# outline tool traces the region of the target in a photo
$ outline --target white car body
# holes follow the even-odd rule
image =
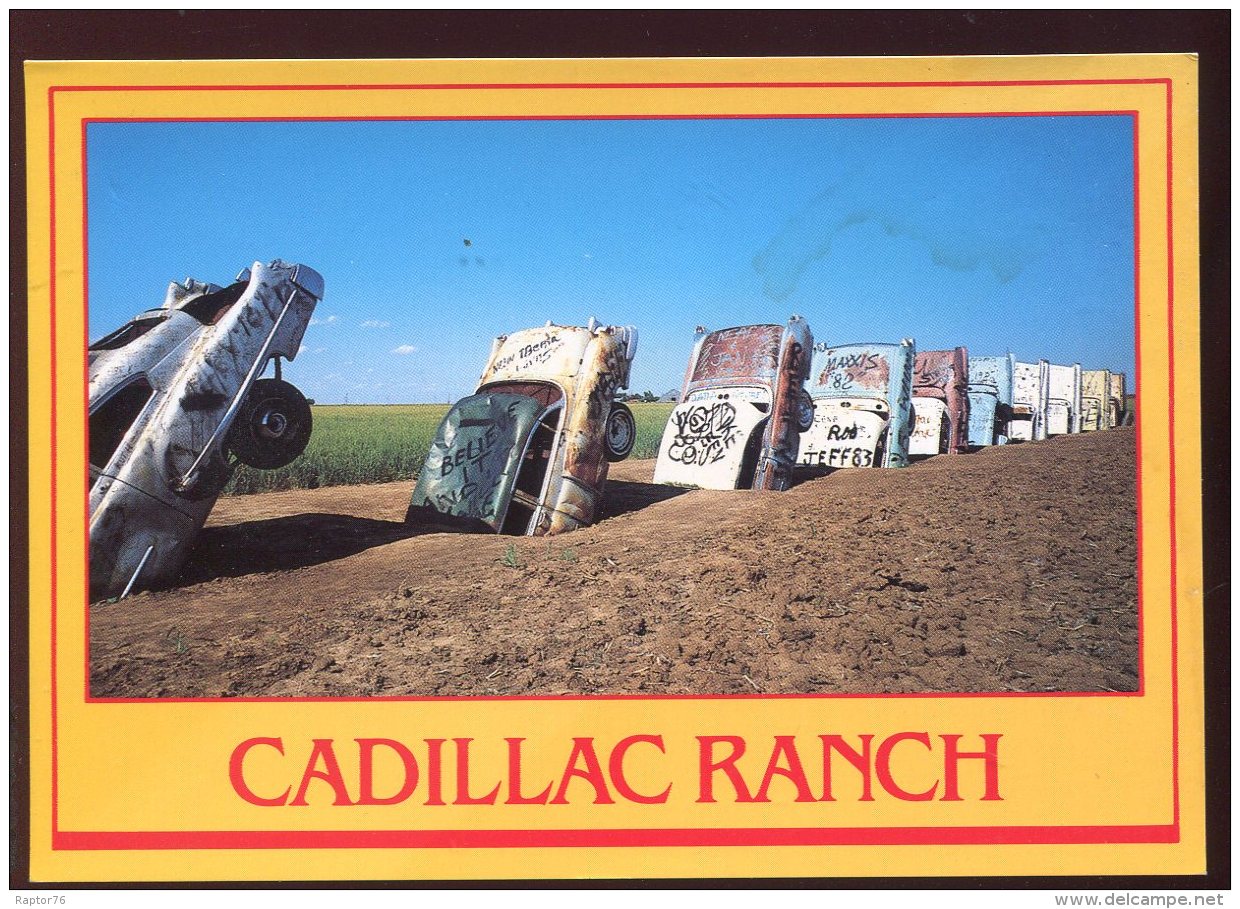
[[[280,360],[295,358],[315,307],[323,295],[323,277],[311,268],[278,260],[266,265],[257,261],[226,288],[189,279],[169,284],[163,306],[146,312],[88,346],[90,600],[123,596],[130,590],[170,584],[177,577],[197,536],[238,461],[263,470],[287,464],[305,448],[312,422],[308,403],[299,392],[280,379]],[[279,386],[298,400],[270,398],[272,385]],[[260,378],[269,363],[275,360],[277,380]]]
[[[1081,374],[1081,408],[1080,432],[1088,432],[1113,428],[1117,423],[1110,404],[1111,373],[1107,370],[1083,370]]]
[[[1049,363],[1043,359],[1035,363],[1016,362],[1014,370],[1014,385],[1012,415],[1008,435],[1012,441],[1034,441],[1046,438],[1046,412],[1049,395]]]
[[[797,461],[802,467],[831,468],[903,467],[908,465],[909,441],[913,423],[912,388],[916,351],[913,339],[905,339],[898,344],[870,343],[830,346],[823,344],[815,345],[807,389],[814,409],[812,426],[801,437]]]
[[[940,454],[946,450],[946,441],[948,437],[948,418],[946,403],[939,399],[924,397],[914,397],[913,402],[915,417],[913,430],[910,437],[909,450],[910,457],[922,457]]]
[[[813,341],[807,322],[794,314],[785,325],[769,324],[741,326],[710,332],[699,326],[678,404],[670,414],[661,439],[653,476],[654,483],[709,489],[745,489],[781,491],[791,486],[801,432],[808,429],[814,413],[804,384],[809,372]]]
[[[1081,368],[1079,364],[1067,365],[1048,364],[1047,432],[1047,436],[1079,433],[1081,418]]]

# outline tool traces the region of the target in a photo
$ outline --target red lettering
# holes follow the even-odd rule
[[[417,762],[411,751],[401,743],[387,738],[364,738],[355,740],[359,747],[359,794],[356,805],[388,805],[397,804],[407,799],[416,788],[419,774]],[[400,759],[403,766],[404,781],[399,789],[394,795],[385,797],[376,797],[373,792],[373,771],[374,749],[379,746],[390,748]]]
[[[893,779],[890,766],[891,753],[896,744],[906,740],[920,742],[928,749],[932,748],[928,733],[905,732],[895,734],[885,739],[879,747],[875,764],[875,771],[884,789],[890,794],[902,800],[911,801],[925,801],[932,800],[938,786],[937,780],[930,789],[920,793],[915,793],[902,789]]]
[[[339,765],[335,755],[331,739],[314,739],[312,751],[296,795],[289,805],[294,806],[307,806],[306,794],[311,781],[315,779],[322,780],[332,787],[335,796],[333,806],[352,805]],[[321,760],[324,768],[319,770],[315,764]]]
[[[522,795],[521,788],[521,743],[526,739],[522,738],[505,738],[508,748],[508,796],[504,804],[517,805],[540,805],[546,803],[553,784],[549,782],[547,786],[539,795],[530,797]]]
[[[488,794],[480,797],[472,796],[469,791],[469,744],[474,740],[470,738],[454,738],[457,754],[457,794],[454,804],[459,805],[494,805],[501,785],[498,781],[495,786]]]
[[[594,749],[592,738],[575,738],[565,772],[561,779],[558,789],[550,804],[567,804],[566,794],[571,779],[577,777],[591,784],[595,790],[594,804],[614,804],[614,800],[610,795],[601,767]],[[576,767],[579,759],[584,760],[585,768]]]
[[[962,736],[955,734],[941,736],[945,745],[945,756],[944,793],[941,800],[961,801],[958,788],[958,764],[960,760],[971,759],[983,760],[985,764],[985,793],[980,800],[1001,800],[998,787],[998,741],[1002,736],[998,734],[984,734],[980,736],[984,744],[984,750],[980,752],[958,752],[958,743]]]
[[[426,806],[442,806],[446,804],[442,796],[442,766],[441,751],[446,739],[426,739],[426,743],[428,747],[427,768],[427,784],[428,792]]]
[[[781,776],[791,781],[798,791],[794,802],[809,802],[816,801],[811,792],[795,744],[794,736],[776,736],[774,747],[754,801],[759,802],[769,802],[769,788],[775,776]],[[787,766],[781,766],[779,762],[781,756],[787,760]]]
[[[739,771],[735,765],[745,750],[745,741],[739,736],[698,736],[699,746],[699,794],[698,803],[712,803],[716,801],[713,795],[713,776],[716,771],[723,771],[734,788],[737,802],[745,803],[754,801]],[[731,744],[732,750],[730,754],[719,761],[714,761],[714,746],[717,743]]]
[[[282,740],[278,738],[265,738],[259,737],[245,740],[233,750],[229,764],[229,778],[234,789],[241,798],[250,803],[262,807],[283,806],[288,798],[289,788],[285,789],[281,795],[273,798],[266,798],[256,795],[249,787],[245,781],[243,773],[243,763],[249,751],[260,744],[274,748],[283,756]]]
[[[609,761],[610,776],[613,785],[622,797],[629,801],[641,804],[659,804],[666,803],[671,789],[671,783],[659,794],[654,796],[646,796],[637,792],[628,784],[624,771],[624,760],[628,750],[633,745],[640,742],[652,744],[665,754],[662,737],[655,735],[634,735],[621,740],[612,750]]]
[[[823,745],[823,792],[822,801],[835,801],[832,791],[832,751],[837,752],[849,762],[862,776],[862,793],[858,801],[873,801],[871,773],[871,745],[873,738],[872,734],[859,735],[862,746],[860,753],[850,745],[839,735],[819,735]]]

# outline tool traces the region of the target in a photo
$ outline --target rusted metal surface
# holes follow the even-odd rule
[[[691,364],[688,383],[681,398],[703,388],[712,389],[732,385],[772,385],[777,371],[781,339],[785,330],[779,325],[755,325],[726,329],[701,335]]]
[[[968,355],[965,347],[958,347],[948,350],[918,352],[916,359],[913,388],[913,401],[916,414],[916,422],[910,443],[910,456],[926,456],[942,453],[957,454],[966,452],[968,447]]]
[[[160,585],[173,581],[234,466],[228,447],[228,434],[248,393],[269,362],[276,357],[294,358],[323,287],[322,277],[311,268],[276,261],[268,265],[256,263],[227,288],[192,280],[170,284],[163,307],[146,312],[88,347],[90,419],[90,598],[114,597],[126,590]]]
[[[496,338],[475,394],[457,403],[441,425],[414,490],[408,520],[417,521],[422,508],[484,521],[499,532],[533,535],[554,534],[590,524],[598,509],[608,473],[607,422],[615,407],[615,393],[627,386],[638,335],[634,327],[598,327],[593,321],[586,327],[548,325]],[[535,405],[508,399],[523,398]]]
[[[798,457],[799,465],[816,467],[902,467],[908,465],[908,448],[913,422],[912,389],[915,354],[915,345],[911,338],[897,344],[860,344],[831,347],[821,344],[815,346],[807,390],[813,403],[814,415],[812,428],[801,436]]]
[[[1011,354],[1000,357],[970,357],[968,364],[968,393],[969,403],[968,444],[972,448],[1006,444],[1008,427],[1011,415],[1015,361]]]
[[[1048,436],[1053,436],[1080,432],[1082,401],[1081,368],[1079,364],[1067,365],[1049,364],[1048,369],[1046,423]]]
[[[783,490],[790,486],[800,434],[799,411],[805,407],[804,384],[809,372],[812,335],[806,321],[794,315],[785,326],[769,325],[744,326],[711,332],[699,328],[677,407],[670,416],[661,441],[654,476],[655,483],[717,489]]]
[[[1046,438],[1047,422],[1047,407],[1049,396],[1049,364],[1045,359],[1034,363],[1016,362],[1014,370],[1014,382],[1012,416],[1009,426],[1008,436],[1011,441],[1034,441]]]

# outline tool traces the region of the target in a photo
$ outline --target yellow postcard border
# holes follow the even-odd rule
[[[636,828],[627,833],[613,829],[590,831],[543,831],[543,840],[522,839],[519,831],[407,831],[392,841],[393,831],[375,831],[379,836],[372,846],[422,848],[448,844],[455,848],[488,848],[505,847],[521,850],[535,846],[585,847],[612,846],[619,852],[629,847],[662,848],[743,845],[774,848],[835,846],[843,844],[885,846],[900,844],[993,846],[1002,842],[1014,846],[1081,844],[1159,843],[1201,846],[1200,832],[1185,838],[1181,805],[1181,763],[1185,739],[1181,738],[1181,707],[1192,708],[1194,719],[1200,710],[1200,691],[1190,685],[1188,703],[1183,703],[1185,692],[1180,689],[1180,671],[1183,661],[1194,667],[1200,665],[1200,654],[1185,661],[1182,651],[1190,637],[1181,626],[1181,595],[1186,579],[1177,571],[1187,563],[1190,576],[1200,571],[1200,540],[1190,530],[1177,541],[1177,526],[1193,528],[1194,508],[1200,509],[1193,485],[1181,482],[1201,456],[1191,443],[1177,464],[1176,451],[1190,435],[1196,420],[1196,404],[1199,394],[1192,369],[1197,357],[1197,340],[1195,334],[1195,286],[1184,291],[1185,276],[1191,279],[1195,273],[1183,263],[1191,262],[1196,240],[1184,228],[1182,214],[1186,203],[1189,224],[1195,222],[1195,207],[1174,193],[1176,185],[1194,186],[1192,180],[1177,174],[1177,165],[1184,168],[1184,161],[1176,161],[1172,150],[1185,145],[1176,139],[1178,110],[1173,99],[1174,76],[1153,77],[1016,80],[1019,84],[1033,86],[1089,85],[1093,86],[1130,85],[1164,86],[1165,94],[1166,144],[1165,209],[1166,213],[1167,339],[1166,361],[1168,434],[1166,474],[1171,519],[1166,528],[1170,542],[1167,591],[1170,598],[1170,704],[1172,715],[1172,751],[1173,813],[1169,824],[1130,825],[1126,830],[1102,826],[1094,833],[1047,832],[1029,826],[1007,838],[993,828],[931,827],[906,839],[892,838],[891,834],[851,828],[843,840],[837,830],[789,828],[714,831],[708,828],[688,828],[672,836],[653,836]],[[49,388],[31,386],[31,424],[38,425],[40,415],[46,413],[51,431],[48,448],[44,448],[39,433],[31,432],[31,567],[32,621],[42,611],[34,608],[38,591],[46,591],[50,608],[46,642],[50,648],[51,666],[47,678],[32,677],[32,725],[42,719],[50,719],[50,816],[43,815],[44,807],[32,798],[32,809],[36,822],[48,820],[49,843],[32,843],[35,853],[40,845],[49,846],[52,852],[87,850],[131,855],[133,850],[229,849],[354,848],[360,845],[358,830],[343,831],[344,836],[324,837],[329,831],[290,831],[298,836],[277,838],[263,842],[255,838],[255,831],[242,831],[239,838],[222,837],[218,831],[204,831],[198,840],[168,830],[148,834],[91,832],[59,829],[57,821],[58,783],[56,767],[57,749],[56,713],[59,699],[67,695],[56,667],[64,628],[55,608],[64,583],[57,572],[57,554],[61,551],[56,535],[56,522],[64,513],[56,492],[65,482],[57,467],[58,442],[55,427],[57,407],[66,391],[57,388],[57,377],[62,362],[57,353],[56,303],[58,277],[73,273],[56,262],[58,213],[64,210],[55,199],[57,165],[55,157],[55,130],[59,114],[56,108],[57,95],[73,92],[125,92],[124,84],[58,84],[49,79],[45,114],[36,103],[30,105],[30,131],[31,205],[33,213],[45,203],[34,190],[41,182],[33,177],[39,166],[36,152],[40,135],[46,135],[47,233],[43,238],[35,237],[41,219],[32,216],[30,223],[31,281],[30,312],[32,376],[38,374],[34,366],[43,355],[49,365]],[[997,78],[967,82],[948,80],[937,81],[839,82],[822,81],[716,82],[710,86],[729,89],[858,88],[963,87],[992,88],[1011,83]],[[652,82],[564,81],[555,86],[575,92],[606,91],[642,92],[663,88],[694,92],[709,85],[689,79],[682,81]],[[416,84],[416,90],[492,92],[517,89],[527,91],[546,87],[535,82],[437,82]],[[209,81],[198,85],[184,83],[167,85],[169,91],[218,90],[258,92],[322,90],[329,86],[291,84],[279,87],[259,81],[249,85],[213,84]],[[1141,308],[1141,279],[1137,275],[1137,367],[1141,400],[1139,415],[1157,411],[1159,391],[1147,396],[1149,375],[1142,375]],[[1146,696],[1148,629],[1145,623],[1151,578],[1147,574],[1139,580],[1141,595],[1140,622],[1141,688],[1134,697]],[[1138,496],[1139,503],[1145,500],[1144,484],[1150,477],[1140,473],[1140,447],[1152,427],[1138,425],[1138,473],[1143,486]],[[1134,181],[1138,192],[1134,202],[1140,220],[1142,175],[1136,172],[1141,150],[1135,148]],[[299,701],[344,701],[348,699],[235,699],[232,704],[273,700],[288,704]],[[1131,113],[1134,119],[1134,144],[1139,134],[1137,109],[1126,111],[1087,110],[1080,114]],[[47,254],[46,283],[40,281],[36,261],[40,249]],[[1135,239],[1140,262],[1153,231],[1145,231]],[[48,573],[40,572],[36,551],[45,539]],[[46,517],[35,508],[46,488],[51,497]],[[544,875],[554,875],[562,865],[555,861],[538,866]],[[1179,410],[1189,415],[1176,424],[1177,375],[1181,380]],[[1193,828],[1202,822],[1196,796],[1191,814]],[[95,699],[86,695],[86,703],[124,703],[126,699]],[[93,72],[89,64],[67,65],[68,71]],[[80,120],[83,163],[85,154],[85,130],[87,119]],[[1144,553],[1139,539],[1149,514],[1138,518],[1139,551]],[[45,337],[38,334],[43,312],[49,325]],[[335,88],[350,92],[364,90],[358,83]],[[142,91],[160,90],[155,84],[127,87]],[[1166,63],[1168,58],[1144,58],[1143,64]],[[1062,110],[1048,110],[1024,114],[1064,115]],[[82,199],[76,201],[84,221],[84,162]],[[558,702],[619,699],[567,698],[554,700]],[[383,90],[398,88],[409,90],[413,84],[381,86]],[[1188,544],[1177,563],[1177,543]],[[31,778],[36,784],[44,782],[41,769]],[[1191,775],[1195,784],[1199,775],[1195,758]],[[32,629],[31,646],[43,637]],[[450,836],[451,844],[434,842],[446,834]],[[1089,697],[1105,698],[1134,696],[1098,694]],[[1070,697],[1070,693],[1050,693],[1046,697]],[[1189,143],[1190,167],[1196,147]],[[590,70],[580,60],[572,68]],[[1193,325],[1186,333],[1176,328],[1186,324]],[[747,700],[776,700],[753,695]],[[650,861],[642,859],[639,866],[649,869]],[[1200,584],[1196,588],[1196,605],[1200,602]],[[992,693],[966,697],[998,697]],[[795,866],[804,872],[804,865],[798,860]],[[423,699],[367,699],[374,701]],[[68,583],[70,591],[82,584]],[[48,343],[47,350],[41,349],[44,337]],[[690,860],[684,867],[699,867]],[[943,695],[926,695],[934,699],[943,699]],[[211,699],[195,699],[192,703],[202,703]],[[754,117],[774,115],[754,112]],[[686,696],[685,700],[710,700]],[[999,65],[997,61],[987,61],[991,67]],[[41,299],[48,308],[39,310]],[[1182,283],[1177,289],[1177,271]],[[1177,482],[1181,487],[1177,504]],[[1024,694],[1022,698],[1045,696]],[[824,699],[832,696],[803,696]],[[491,700],[466,698],[461,701]],[[927,115],[946,116],[942,112]],[[576,119],[594,119],[585,115]],[[468,115],[459,119],[476,119]],[[698,116],[720,116],[716,113]],[[1177,219],[1182,229],[1177,232]]]

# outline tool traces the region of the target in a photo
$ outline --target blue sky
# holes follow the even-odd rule
[[[92,340],[162,300],[168,281],[189,276],[225,285],[249,262],[277,258],[309,264],[324,275],[327,293],[286,376],[319,402],[447,402],[472,392],[495,335],[546,322],[635,324],[642,336],[630,387],[659,393],[679,386],[696,324],[717,328],[806,316],[817,340],[835,344],[916,337],[919,350],[965,345],[974,356],[1004,353],[1126,372],[1133,379],[1132,122],[1126,116],[888,119],[191,123],[95,123],[88,126],[89,296]]]

